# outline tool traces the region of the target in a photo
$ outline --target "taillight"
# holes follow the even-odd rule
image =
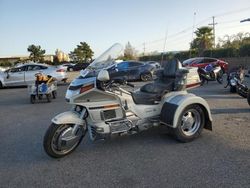
[[[92,85],[88,85],[81,87],[80,92],[81,93],[85,92],[92,89],[93,87],[94,89],[94,84],[90,84]]]
[[[60,69],[56,70],[56,72],[65,72],[65,70],[63,69]]]

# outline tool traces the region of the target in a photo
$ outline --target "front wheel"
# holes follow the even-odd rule
[[[51,101],[51,94],[46,94],[47,102],[50,103]]]
[[[53,99],[56,99],[57,95],[57,91],[53,91],[52,94]]]
[[[143,73],[143,75],[142,73],[140,77],[142,81],[151,81],[152,79],[152,74],[150,73]]]
[[[222,76],[218,76],[217,78],[217,82],[220,84],[224,83],[223,82],[223,77]]]
[[[204,77],[200,77],[201,82],[201,86],[203,86],[205,82],[206,81]]]
[[[30,95],[30,100],[31,104],[34,104],[36,99],[36,96],[34,95]]]
[[[45,152],[50,156],[54,158],[60,158],[65,156],[69,154],[75,150],[82,140],[86,132],[86,125],[82,126],[79,126],[77,130],[73,134],[73,130],[74,124],[56,124],[52,123],[46,132],[45,137],[44,135],[43,145]]]
[[[174,129],[173,130],[175,136],[178,141],[183,142],[189,142],[193,140],[198,137],[201,133],[203,129],[205,122],[205,116],[204,112],[200,106],[198,105],[189,105],[184,109],[180,115],[178,120],[177,127]]]
[[[230,91],[231,93],[235,93],[236,91],[236,87],[234,86],[230,86]]]

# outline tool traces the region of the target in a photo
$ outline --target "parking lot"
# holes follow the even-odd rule
[[[0,187],[250,187],[250,107],[246,100],[236,94],[232,94],[216,82],[209,82],[209,84],[189,91],[205,98],[210,106],[213,119],[213,132],[204,130],[201,137],[190,143],[179,143],[169,136],[164,128],[155,128],[130,136],[119,137],[114,139],[92,143],[86,137],[75,152],[61,159],[52,159],[44,153],[42,143],[45,132],[48,127],[53,116],[70,108],[64,99],[67,84],[60,85],[58,91],[58,97],[50,103],[42,102],[30,104],[27,88],[12,88],[0,90],[0,146],[1,150],[0,159]],[[136,83],[137,87],[142,83]]]

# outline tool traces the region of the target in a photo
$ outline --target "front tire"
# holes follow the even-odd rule
[[[217,82],[220,84],[224,83],[223,82],[223,76],[221,75],[220,74],[217,78]]]
[[[36,96],[34,95],[30,95],[30,100],[31,104],[34,104],[36,99]]]
[[[230,86],[230,91],[231,93],[235,93],[236,91],[236,87],[234,86]]]
[[[47,102],[50,103],[51,101],[51,94],[46,94]]]
[[[50,156],[54,158],[60,158],[65,156],[69,154],[75,150],[81,142],[86,132],[86,128],[83,127],[85,126],[80,126],[75,135],[70,135],[70,128],[72,131],[73,124],[56,124],[52,123],[46,132],[45,137],[44,135],[43,145],[45,152]],[[68,142],[64,140],[71,140],[70,139],[74,141],[67,146]],[[75,136],[77,138],[72,139],[73,137],[71,136]]]
[[[151,81],[152,79],[152,74],[150,73],[143,73],[143,75],[142,73],[140,77],[142,81],[146,82],[147,81]]]
[[[57,91],[53,91],[52,94],[53,99],[56,99],[57,95]]]
[[[178,120],[177,127],[178,128],[173,129],[173,132],[177,140],[181,142],[188,142],[192,141],[196,138],[199,137],[203,129],[205,122],[205,116],[204,112],[200,106],[195,104],[194,105],[190,105],[185,108],[180,115]]]
[[[201,86],[203,86],[206,80],[204,80],[206,79],[202,77],[200,78],[201,82]]]

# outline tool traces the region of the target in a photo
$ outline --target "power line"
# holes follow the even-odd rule
[[[215,17],[221,17],[227,15],[234,14],[249,10],[250,8],[250,7],[247,7],[239,9],[226,12],[223,12],[225,13],[215,15]]]
[[[237,25],[229,26],[216,29],[219,30],[223,30],[221,29],[225,30],[224,29],[232,28],[245,27],[249,25],[245,25],[239,24],[241,25]]]
[[[168,38],[172,38],[171,39],[178,36],[179,35],[186,33],[188,31],[193,29],[193,26],[190,26],[186,28],[185,29],[171,35],[168,35]],[[164,38],[157,39],[152,41],[145,42],[145,44],[159,43],[165,40],[165,36]],[[197,26],[202,24],[203,23],[208,21],[209,20],[211,19],[209,18],[207,18],[203,20],[194,25],[194,27],[198,27]],[[144,45],[144,43],[140,43],[142,44],[136,46],[136,48],[140,47]]]
[[[177,39],[184,37],[185,36],[180,37],[177,36],[179,36],[184,34],[190,30],[192,30],[192,34],[193,36],[193,32],[194,28],[202,24],[203,24],[211,19],[211,17],[210,17],[203,20],[202,20],[196,24],[193,24],[193,26],[190,26],[186,28],[185,29],[178,32],[171,34],[173,35],[168,35],[168,41],[172,41],[173,40],[177,37]],[[212,17],[213,18],[213,22],[208,24],[213,26],[214,44],[215,47],[215,25],[219,24],[217,23],[215,23],[215,18],[220,17],[222,17],[226,15],[235,14],[240,12],[249,10],[250,8],[250,7],[246,7],[246,8],[239,9],[222,13],[223,14],[218,14]],[[162,38],[151,41],[145,42],[135,47],[137,48],[143,46],[143,49],[145,53],[146,45],[150,45],[151,47],[153,44],[162,43],[164,40],[165,42],[165,37],[162,37]],[[221,24],[232,23],[240,20],[231,20],[233,21],[218,22]]]

